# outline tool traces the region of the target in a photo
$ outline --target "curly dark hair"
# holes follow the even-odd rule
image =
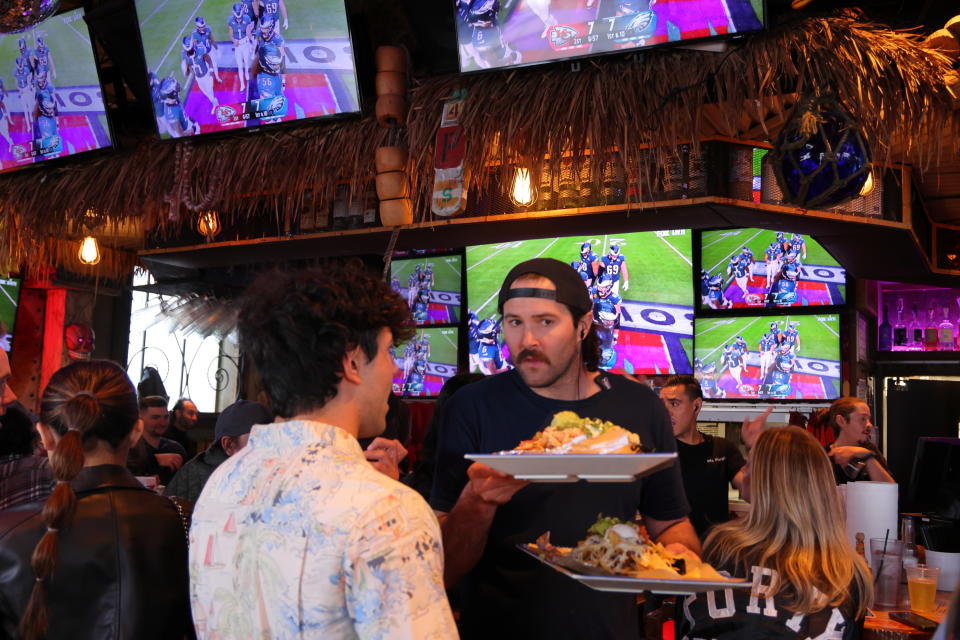
[[[320,408],[337,394],[337,387],[343,375],[342,360],[348,351],[359,346],[370,361],[378,354],[377,337],[384,326],[391,331],[395,345],[414,337],[415,329],[407,303],[358,259],[344,263],[332,262],[324,266],[293,272],[273,271],[261,274],[244,294],[238,317],[241,350],[251,358],[271,399],[274,413],[286,418]]]

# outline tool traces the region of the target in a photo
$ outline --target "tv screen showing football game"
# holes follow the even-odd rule
[[[502,335],[497,299],[503,279],[515,264],[533,258],[554,258],[568,264],[579,273],[593,301],[593,317],[601,339],[601,368],[618,373],[651,374],[691,373],[693,307],[691,285],[691,231],[682,229],[609,235],[544,238],[468,247],[466,251],[468,310],[467,315],[470,370],[492,375],[511,368],[510,354]]]
[[[436,327],[418,329],[416,336],[409,341],[392,348],[397,367],[392,384],[394,394],[410,397],[424,397],[437,395],[446,381],[457,373],[458,361],[458,343],[459,329],[451,327],[445,328]]]
[[[75,9],[49,18],[26,31],[0,37],[0,138],[0,172],[43,161],[107,147],[112,145],[89,31],[83,19],[83,9]]]
[[[461,72],[537,63],[582,56],[625,51],[665,44],[760,30],[764,25],[764,0],[454,0]]]
[[[789,231],[742,228],[726,230],[704,231],[701,236],[700,304],[703,309],[764,308],[785,308],[844,304],[846,296],[846,276],[844,268],[813,238]]]
[[[462,271],[462,260],[460,255],[448,255],[446,256],[425,256],[409,259],[395,260],[391,261],[391,287],[407,301],[414,319],[418,325],[444,324],[455,324],[459,323]]]
[[[351,39],[343,0],[135,0],[147,67],[149,83],[158,130],[162,138],[173,138],[360,111]]]
[[[0,279],[0,346],[4,351],[9,352],[11,348],[19,300],[21,281],[17,279]]]
[[[773,399],[796,400],[833,399],[839,397],[841,380],[839,318],[835,313],[785,316],[743,316],[719,318],[697,318],[695,325],[695,376],[699,379],[705,398],[718,399]]]

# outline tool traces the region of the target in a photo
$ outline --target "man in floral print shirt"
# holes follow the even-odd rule
[[[247,447],[223,463],[213,474],[196,504],[190,536],[191,601],[200,639],[371,638],[445,639],[458,637],[442,584],[443,564],[440,532],[434,514],[418,494],[372,467],[356,439],[382,434],[395,365],[388,347],[414,336],[408,306],[389,286],[355,263],[302,272],[264,274],[250,287],[239,312],[241,348],[252,359],[271,400],[277,422],[253,426]]]

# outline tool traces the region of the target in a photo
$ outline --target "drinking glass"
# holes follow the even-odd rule
[[[896,539],[870,538],[871,556],[871,565],[874,574],[875,590],[875,604],[886,607],[895,607],[897,602],[902,564],[903,542]]]
[[[936,567],[931,567],[921,564],[906,567],[909,598],[911,610],[919,612],[928,612],[935,610],[935,605],[937,585],[940,569]]]

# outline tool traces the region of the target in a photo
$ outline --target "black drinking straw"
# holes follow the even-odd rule
[[[883,565],[886,553],[887,544],[889,535],[889,529],[887,529],[885,535],[884,542],[881,554],[881,558],[878,566],[876,578],[879,581],[881,577]]]

